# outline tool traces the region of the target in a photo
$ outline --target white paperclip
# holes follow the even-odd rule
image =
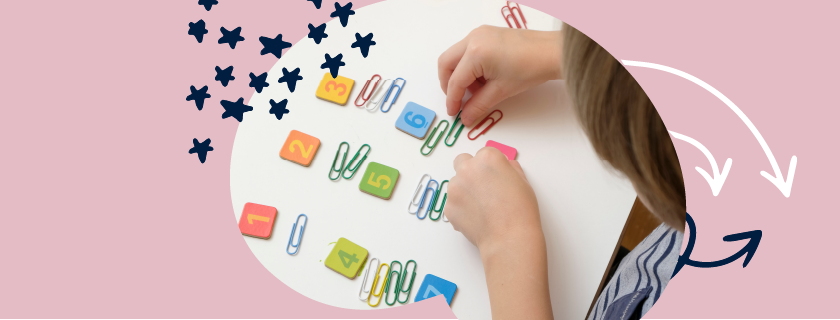
[[[379,263],[380,262],[378,258],[371,258],[367,266],[367,268],[364,272],[364,275],[362,283],[359,294],[359,299],[362,301],[366,301],[370,294],[372,287],[372,283],[369,289],[367,283],[367,282],[372,265],[374,267],[378,267]],[[374,260],[378,261],[374,264]],[[364,297],[361,295],[364,294]]]
[[[387,90],[383,91],[382,88],[386,87],[390,88],[393,84],[393,80],[389,79],[385,79],[382,83],[382,85],[378,86],[374,92],[373,96],[369,99],[365,107],[366,110],[370,112],[376,112],[384,100],[384,95]],[[382,92],[382,95],[379,93]]]
[[[428,177],[429,182],[433,178],[428,174],[423,174],[408,207],[408,213],[411,214],[416,215],[422,205],[421,201],[422,199],[422,195],[425,194],[427,182],[426,177]],[[412,213],[412,207],[416,207],[418,208]]]

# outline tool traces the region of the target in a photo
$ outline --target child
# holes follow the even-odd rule
[[[670,278],[678,258],[685,220],[685,193],[680,165],[668,133],[652,103],[636,81],[614,57],[587,36],[568,25],[559,32],[544,32],[483,26],[476,29],[441,55],[438,62],[441,87],[447,96],[447,111],[451,117],[460,110],[464,125],[471,126],[484,117],[498,102],[549,80],[564,79],[578,119],[599,157],[629,179],[643,204],[663,223],[625,258],[590,312],[589,319],[638,319],[652,307]],[[546,248],[536,197],[520,165],[493,148],[483,148],[474,155],[462,154],[454,159],[455,175],[450,181],[445,212],[453,227],[479,248],[485,270],[493,319],[552,319],[548,282]],[[474,95],[462,105],[461,101],[467,89]]]

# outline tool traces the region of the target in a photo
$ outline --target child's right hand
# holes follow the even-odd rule
[[[448,49],[439,57],[438,66],[440,85],[447,97],[446,102],[448,115],[454,116],[462,109],[461,102],[468,88],[474,95],[464,104],[461,118],[464,124],[470,127],[492,110],[493,106],[507,98],[547,81],[561,78],[562,36],[560,32],[548,32],[483,26],[473,30],[468,36]]]

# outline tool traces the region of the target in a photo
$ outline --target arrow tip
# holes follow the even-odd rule
[[[759,245],[762,235],[762,230],[755,230],[751,231],[724,236],[723,240],[727,242],[739,241],[743,240],[750,239],[746,246],[742,250],[746,251],[746,256],[743,264],[743,268],[747,266],[755,253]]]

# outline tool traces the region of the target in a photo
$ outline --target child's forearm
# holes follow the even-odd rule
[[[511,235],[503,240],[480,248],[490,297],[493,319],[553,319],[548,282],[546,246],[542,229],[528,231],[524,230],[518,234]]]

